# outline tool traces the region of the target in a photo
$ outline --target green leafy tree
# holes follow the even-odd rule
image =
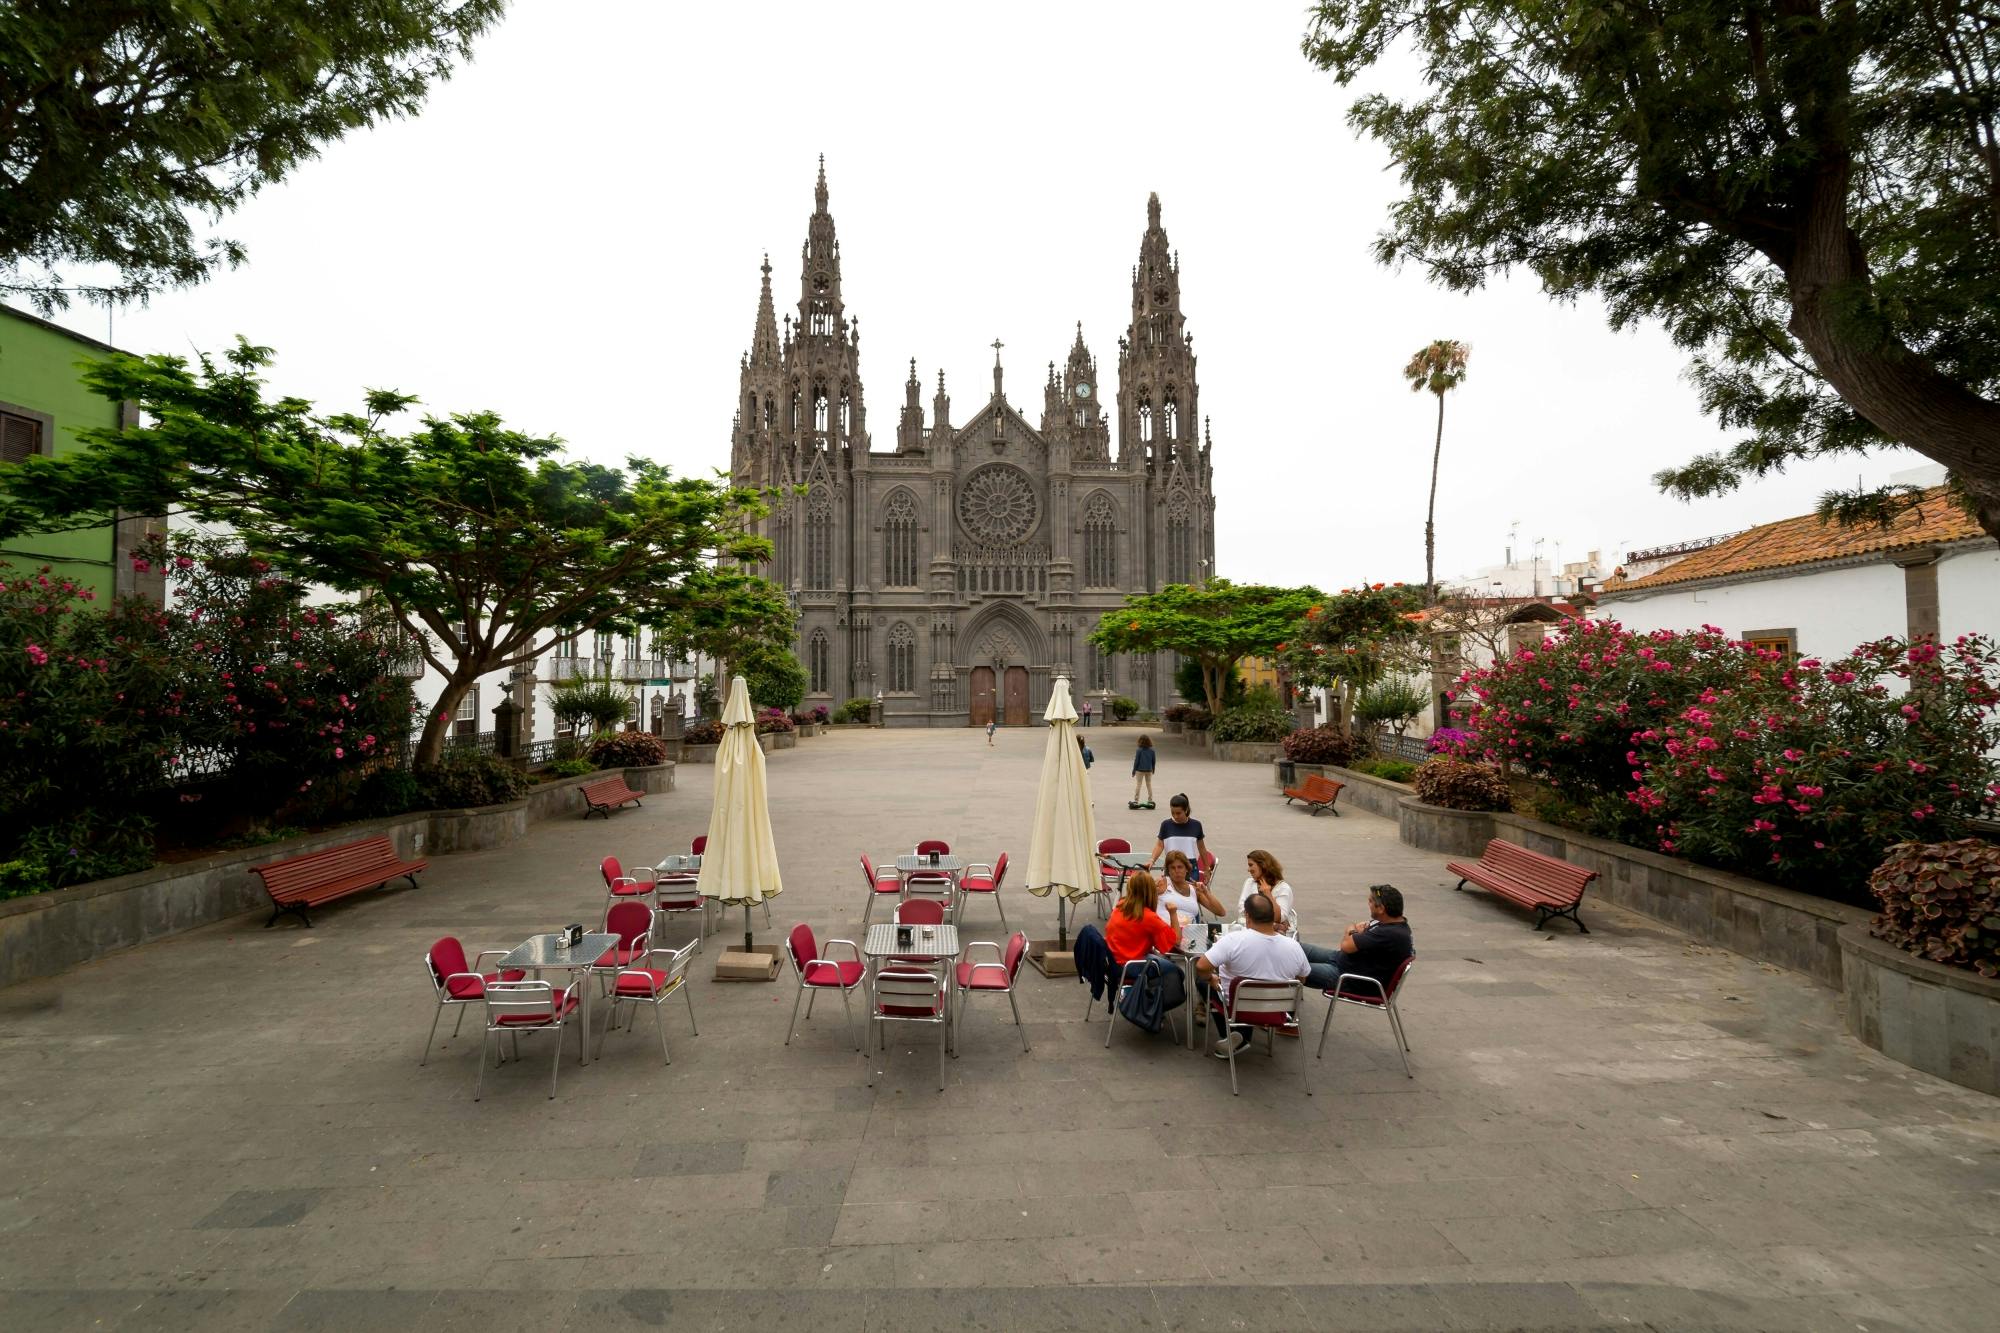
[[[354,5],[312,0],[96,0],[24,0],[0,9],[0,262],[0,292],[22,293],[46,313],[78,289],[104,301],[139,299],[160,288],[194,282],[244,258],[238,242],[197,235],[192,217],[217,218],[347,133],[416,111],[433,83],[445,78],[504,9],[504,0],[376,0]],[[101,286],[74,288],[66,269],[109,265],[118,275]]]
[[[572,728],[586,728],[592,734],[612,730],[631,715],[633,699],[631,690],[608,679],[584,677],[568,679],[549,688],[546,695],[553,716],[560,724]]]
[[[1419,633],[1411,616],[1423,608],[1422,590],[1399,584],[1376,583],[1348,589],[1310,604],[1278,651],[1278,661],[1297,685],[1326,688],[1334,698],[1335,714],[1346,726],[1353,715],[1344,702],[1384,677],[1408,657],[1409,645]]]
[[[299,398],[266,401],[259,373],[271,352],[240,342],[221,363],[204,356],[195,369],[179,358],[113,356],[84,372],[97,393],[137,403],[152,426],[83,432],[92,448],[9,467],[0,481],[0,536],[102,525],[116,512],[185,512],[200,520],[231,523],[249,549],[281,571],[377,598],[446,681],[435,709],[426,719],[415,758],[420,767],[436,763],[458,702],[481,675],[524,662],[585,632],[698,619],[711,625],[768,614],[771,585],[715,567],[715,563],[769,558],[769,543],[751,533],[748,522],[763,511],[758,493],[672,475],[658,464],[635,458],[624,469],[562,459],[559,441],[508,429],[491,413],[427,418],[413,434],[392,435],[382,421],[416,400],[381,390],[368,393],[370,416],[321,415]]]
[[[1206,698],[1201,664],[1193,660],[1182,660],[1176,669],[1174,680],[1176,692],[1185,700],[1193,701]],[[1225,678],[1223,690],[1223,702],[1226,707],[1241,701],[1246,691],[1240,673],[1233,671]]]
[[[1434,340],[1415,355],[1402,371],[1413,392],[1430,391],[1436,396],[1438,413],[1425,526],[1425,601],[1435,599],[1435,568],[1434,515],[1438,480],[1446,394],[1465,380],[1469,350],[1464,344],[1451,340]]]
[[[806,669],[789,649],[763,644],[739,656],[736,667],[745,677],[753,706],[758,709],[775,708],[788,712],[802,702],[809,680]]]
[[[1127,653],[1174,652],[1199,665],[1204,702],[1213,714],[1223,711],[1225,686],[1244,657],[1273,655],[1319,594],[1311,588],[1283,588],[1260,585],[1237,585],[1218,577],[1201,586],[1171,585],[1156,593],[1130,596],[1122,608],[1105,613],[1089,640],[1105,651]]]
[[[1386,725],[1399,741],[1409,724],[1429,703],[1428,693],[1419,683],[1407,677],[1389,675],[1363,690],[1355,704],[1354,715],[1357,720],[1375,727]]]
[[[1559,299],[1599,294],[1615,328],[1657,318],[1687,351],[1706,407],[1738,442],[1655,478],[1682,497],[1722,492],[1800,460],[1902,443],[1947,466],[1985,531],[2000,537],[2000,22],[1979,0],[1770,1],[1578,6],[1542,0],[1321,0],[1303,42],[1306,56],[1347,84],[1392,51],[1417,56],[1423,91],[1406,99],[1364,95],[1348,113],[1352,125],[1388,146],[1406,189],[1375,252],[1384,263],[1417,262],[1440,284],[1463,291],[1521,265]],[[1828,493],[1821,513],[1848,520],[1885,515],[1909,498],[1892,489]]]

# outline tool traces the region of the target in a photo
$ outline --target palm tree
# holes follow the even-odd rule
[[[1437,397],[1438,417],[1425,529],[1426,565],[1425,602],[1427,606],[1436,600],[1434,568],[1434,514],[1444,415],[1445,394],[1462,383],[1466,376],[1469,348],[1460,342],[1446,339],[1432,342],[1412,357],[1403,372],[1413,391],[1420,392],[1427,389]]]

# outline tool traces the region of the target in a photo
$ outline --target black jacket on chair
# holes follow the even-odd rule
[[[1102,998],[1117,985],[1118,967],[1101,931],[1095,923],[1086,923],[1079,931],[1072,952],[1078,982],[1090,985],[1093,1001]]]

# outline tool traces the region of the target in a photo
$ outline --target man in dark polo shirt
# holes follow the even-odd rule
[[[1371,885],[1368,900],[1369,919],[1349,927],[1335,948],[1301,942],[1312,967],[1305,984],[1320,990],[1333,990],[1343,975],[1356,974],[1372,977],[1386,986],[1403,960],[1413,955],[1412,930],[1403,915],[1403,894],[1391,884]]]

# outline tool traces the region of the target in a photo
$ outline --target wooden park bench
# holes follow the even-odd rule
[[[586,805],[585,820],[595,813],[601,813],[608,819],[611,812],[627,803],[639,803],[644,793],[631,789],[621,776],[611,776],[584,784],[579,789]]]
[[[1456,890],[1461,891],[1468,882],[1537,911],[1536,929],[1541,929],[1552,916],[1568,916],[1584,934],[1589,933],[1577,912],[1585,888],[1599,873],[1497,838],[1489,841],[1477,862],[1449,862],[1446,870],[1461,877]]]
[[[379,888],[396,879],[408,877],[414,887],[417,873],[427,868],[428,860],[401,861],[388,836],[376,836],[250,868],[261,879],[274,904],[274,910],[266,925],[267,929],[284,913],[294,913],[308,929],[312,925],[304,909],[372,888]]]
[[[1288,805],[1295,800],[1304,802],[1315,816],[1322,808],[1339,816],[1340,812],[1335,807],[1335,803],[1345,784],[1315,774],[1306,776],[1302,785],[1282,789]]]

